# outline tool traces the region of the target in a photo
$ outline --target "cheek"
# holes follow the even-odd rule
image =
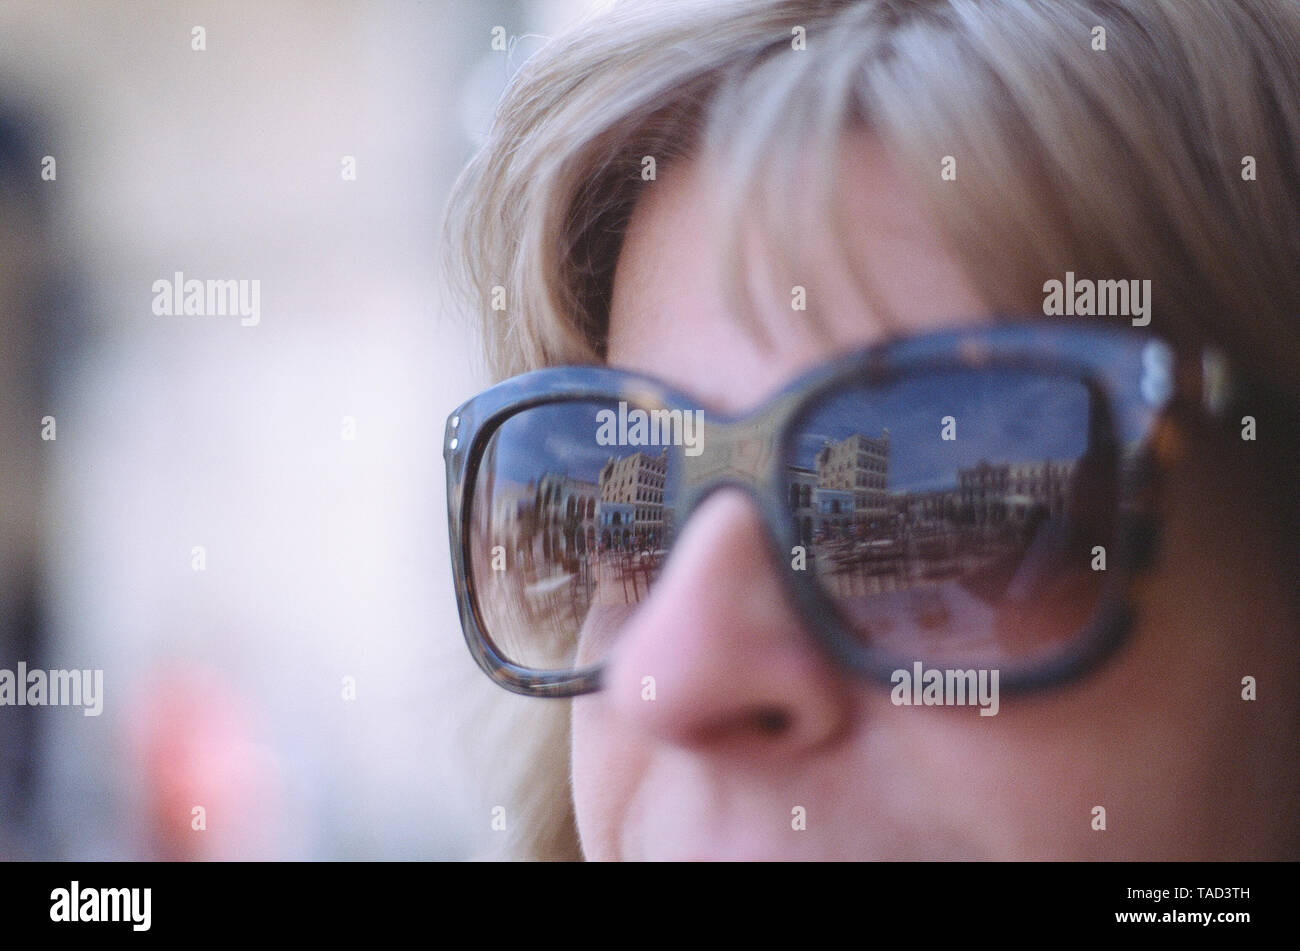
[[[639,745],[608,706],[602,693],[575,698],[572,711],[572,773],[575,816],[584,854],[588,860],[601,861],[616,860],[621,857],[627,816],[645,766],[645,757],[639,751]]]
[[[610,707],[607,692],[575,697],[572,708],[571,763],[575,816],[585,857],[596,862],[621,858],[621,841],[631,800],[643,768],[636,741]],[[633,606],[598,606],[591,610],[579,635],[578,664],[590,664],[609,655],[614,639],[633,611]]]
[[[980,820],[1001,833],[997,848],[1004,857],[1033,860],[1171,860],[1212,857],[1219,846],[1215,829],[1224,815],[1214,777],[1235,759],[1224,711],[1203,691],[1203,683],[1163,645],[1172,638],[1169,632],[1151,626],[1135,632],[1133,643],[1108,666],[1077,684],[1043,696],[1004,697],[999,715],[989,724],[969,723],[964,743],[946,745],[953,756],[943,771],[975,778],[967,802],[983,805]],[[1097,806],[1104,809],[1105,829],[1095,828]]]

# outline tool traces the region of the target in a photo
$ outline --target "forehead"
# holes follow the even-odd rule
[[[739,218],[744,279],[749,289],[747,312],[741,313],[728,292],[728,272],[724,257],[727,222],[721,196],[728,185],[726,168],[706,158],[662,168],[657,181],[648,182],[629,223],[616,270],[610,313],[608,363],[655,375],[721,411],[741,411],[757,403],[803,370],[835,355],[895,335],[976,323],[988,317],[977,293],[922,210],[922,204],[880,148],[864,135],[843,142],[839,174],[829,189],[829,202],[819,214],[815,172],[808,172],[783,195],[784,206],[804,215],[777,215],[774,231]],[[831,212],[842,215],[839,232]]]

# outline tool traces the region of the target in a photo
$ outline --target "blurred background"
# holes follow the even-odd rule
[[[85,716],[81,707],[0,706],[0,859],[465,859],[489,849],[493,772],[484,752],[503,693],[474,668],[461,638],[448,564],[441,437],[447,412],[485,385],[472,324],[441,296],[437,271],[438,223],[454,177],[480,140],[507,77],[545,40],[600,0],[206,0],[6,0],[0,4],[0,668],[103,669],[103,715]],[[260,322],[246,327],[239,316],[157,316],[153,283],[180,272],[188,279],[259,281]],[[493,49],[493,27],[503,27],[509,49]]]

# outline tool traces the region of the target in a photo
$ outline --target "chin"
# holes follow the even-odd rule
[[[699,840],[680,843],[649,834],[637,834],[635,838],[648,844],[643,849],[615,850],[605,853],[626,861],[681,862],[832,862],[887,861],[925,862],[944,861],[995,861],[1002,858],[976,842],[958,836],[948,837],[916,836],[905,840],[885,836],[857,841],[832,836],[830,840],[808,839],[795,843],[752,840],[703,842]],[[806,833],[791,831],[790,836],[802,836]]]

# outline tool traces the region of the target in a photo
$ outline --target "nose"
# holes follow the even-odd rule
[[[683,528],[650,596],[628,621],[605,671],[606,702],[635,729],[658,741],[702,753],[753,758],[806,753],[834,742],[850,722],[850,686],[805,632],[767,552],[769,543],[751,499],[737,489],[721,489],[704,499]]]

